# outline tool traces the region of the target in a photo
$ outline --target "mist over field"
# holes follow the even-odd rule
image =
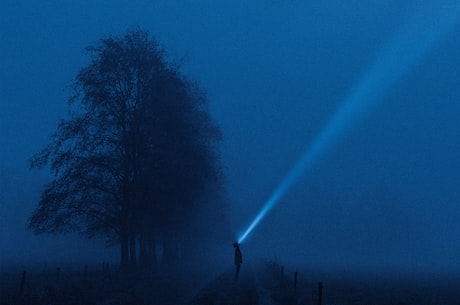
[[[181,292],[192,294],[211,281],[215,287],[230,289],[235,266],[233,242],[240,241],[243,258],[241,296],[255,302],[248,287],[257,287],[259,304],[264,298],[260,289],[270,277],[279,279],[295,272],[315,274],[308,289],[316,285],[316,279],[348,275],[439,279],[449,278],[449,287],[457,283],[460,272],[460,158],[460,90],[458,72],[460,66],[459,1],[231,1],[115,1],[45,2],[4,0],[0,6],[0,132],[0,270],[5,278],[11,270],[46,269],[50,280],[57,267],[69,264],[80,278],[86,265],[106,276],[106,263],[115,272],[146,266],[161,279],[169,273],[196,281],[196,287],[184,285]],[[260,261],[266,262],[274,273],[261,273]]]

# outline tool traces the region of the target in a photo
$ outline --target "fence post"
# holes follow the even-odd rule
[[[297,285],[297,281],[298,273],[297,270],[294,275],[294,287],[296,290]]]
[[[21,297],[22,295],[24,290],[26,275],[26,271],[25,269],[22,273],[21,281],[20,292]]]
[[[322,296],[323,284],[324,283],[320,282],[318,284],[318,305],[322,305]]]

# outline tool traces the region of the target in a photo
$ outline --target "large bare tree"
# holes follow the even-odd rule
[[[168,63],[162,50],[146,31],[134,30],[121,37],[106,37],[87,50],[91,56],[91,62],[77,74],[73,87],[74,93],[70,100],[71,117],[61,121],[50,143],[31,159],[31,168],[50,166],[56,178],[45,185],[39,204],[30,219],[30,226],[36,233],[76,231],[91,236],[103,234],[112,240],[120,242],[121,266],[135,265],[139,256],[144,263],[154,259],[156,245],[161,241],[166,259],[177,256],[183,232],[199,231],[203,228],[192,228],[194,212],[200,210],[206,190],[222,190],[222,177],[218,147],[221,136],[220,130],[208,113],[206,96],[195,83],[184,76],[175,65]],[[220,212],[223,208],[222,200],[218,200],[213,208]]]

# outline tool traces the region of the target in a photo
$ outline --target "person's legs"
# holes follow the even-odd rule
[[[239,276],[240,268],[240,264],[235,264],[236,267],[235,280],[237,280]]]

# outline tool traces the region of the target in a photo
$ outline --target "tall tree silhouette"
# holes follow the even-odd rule
[[[61,121],[50,143],[31,159],[31,168],[49,166],[55,175],[54,180],[45,185],[37,208],[31,217],[29,225],[36,233],[76,231],[91,236],[102,234],[120,243],[121,266],[135,265],[138,257],[145,263],[154,260],[156,245],[161,241],[166,259],[178,256],[182,232],[191,230],[189,219],[199,207],[205,196],[205,190],[214,189],[222,190],[222,177],[218,147],[222,134],[208,113],[206,96],[196,83],[186,78],[176,66],[167,62],[163,51],[156,42],[145,30],[130,31],[124,36],[103,38],[94,46],[87,48],[92,61],[77,74],[74,84],[74,94],[70,99],[71,117]],[[213,207],[221,211],[223,206]],[[224,201],[220,200],[214,203],[218,205]]]

